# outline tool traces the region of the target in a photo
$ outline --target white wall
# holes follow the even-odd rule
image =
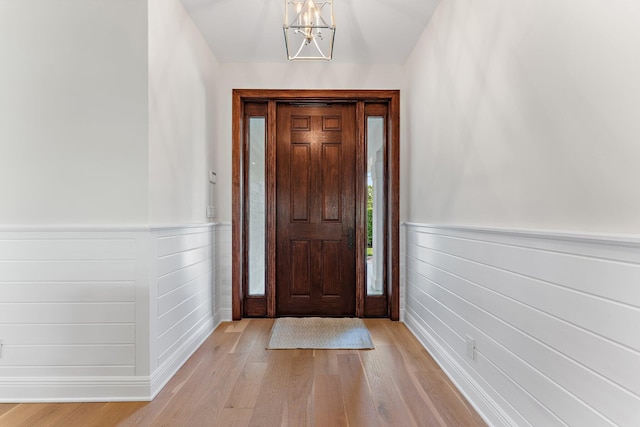
[[[62,1],[30,0],[26,1],[0,1],[0,94],[0,224],[186,224],[207,222],[205,214],[212,192],[207,176],[211,161],[210,147],[214,140],[217,62],[179,0],[162,0],[150,2],[143,0],[116,0]]]
[[[279,64],[275,63],[265,64],[222,64],[222,76],[219,82],[218,116],[220,125],[216,133],[217,140],[214,146],[214,163],[218,173],[218,183],[215,187],[215,197],[218,204],[218,217],[221,222],[230,222],[232,217],[231,206],[232,137],[231,132],[231,102],[233,89],[402,89],[404,78],[403,67],[394,65],[360,64],[344,64],[320,62],[293,62]]]
[[[208,176],[212,161],[211,147],[214,143],[217,124],[216,95],[216,80],[219,76],[217,61],[179,0],[149,1],[149,223],[154,225],[163,224],[186,224],[207,222],[206,207],[210,202],[213,192]]]
[[[147,217],[147,0],[141,0],[31,0],[23,1],[1,0],[0,5],[0,147],[0,224],[143,224]]]
[[[638,425],[640,421],[640,386],[637,333],[640,311],[638,283],[640,212],[640,120],[640,55],[640,4],[630,0],[613,2],[553,0],[483,1],[443,0],[407,63],[406,130],[402,151],[402,219],[407,222],[404,268],[405,316],[407,323],[471,401],[493,425]],[[477,356],[474,361],[466,355],[466,336],[476,339]]]
[[[636,118],[640,107],[640,32],[640,4],[633,0],[621,0],[613,3],[591,0],[578,3],[568,0],[491,0],[480,2],[465,0],[443,0],[407,63],[408,137],[404,139],[403,164],[403,219],[414,222],[602,232],[637,233],[640,228],[640,143],[640,121]]]
[[[154,396],[211,332],[221,315],[215,312],[214,225],[203,224],[211,193],[207,172],[210,168],[217,63],[178,0],[155,1],[137,0],[46,0],[0,1],[0,234],[0,338],[4,350],[0,362],[0,401],[148,400]],[[147,227],[151,224],[172,224],[178,227]]]

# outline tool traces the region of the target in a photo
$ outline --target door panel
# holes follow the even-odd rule
[[[354,104],[339,104],[321,107],[280,104],[277,111],[276,196],[276,264],[276,311],[279,316],[292,315],[351,316],[355,314],[355,252],[351,241],[355,222],[355,171],[356,151],[355,108]]]
[[[292,210],[291,219],[294,222],[306,222],[309,220],[310,198],[311,149],[310,144],[303,143],[299,144],[291,144],[290,153],[291,160],[290,163],[290,180],[291,212]]]
[[[342,181],[341,172],[341,165],[342,153],[340,144],[323,144],[322,159],[320,166],[322,171],[322,202],[323,212],[322,221],[340,221],[341,203],[341,185]]]
[[[342,241],[322,241],[321,255],[322,257],[322,275],[321,280],[324,295],[339,296],[342,290],[342,279],[341,275],[342,267],[342,260],[341,251]]]

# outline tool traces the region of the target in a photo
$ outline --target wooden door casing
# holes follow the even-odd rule
[[[276,312],[277,316],[290,315],[355,316],[356,263],[355,252],[355,205],[356,118],[354,104],[338,104],[319,106],[300,106],[289,104],[279,104],[277,112],[276,197],[276,263]]]
[[[358,143],[356,165],[356,177],[361,176],[367,171],[363,153],[366,129],[363,118],[372,113],[377,116],[376,105],[386,106],[385,120],[388,127],[385,132],[388,141],[385,176],[388,191],[385,195],[388,228],[385,235],[387,242],[385,253],[389,268],[385,281],[388,287],[388,298],[385,304],[380,297],[367,295],[365,271],[366,217],[366,181],[356,178],[356,224],[355,230],[356,266],[356,317],[387,316],[393,320],[399,320],[399,210],[400,94],[399,90],[306,90],[234,89],[232,95],[232,222],[231,245],[232,249],[231,280],[231,312],[233,320],[240,320],[247,309],[246,316],[276,317],[276,187],[275,183],[276,157],[276,110],[279,103],[356,103],[357,135]],[[243,232],[243,199],[248,196],[243,192],[243,170],[247,165],[242,149],[246,140],[245,125],[249,104],[265,104],[268,125],[267,136],[267,187],[266,191],[267,255],[267,288],[264,296],[253,295],[246,299],[243,272],[247,267],[245,239]]]

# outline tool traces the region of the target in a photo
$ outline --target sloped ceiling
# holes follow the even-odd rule
[[[405,62],[432,15],[440,0],[334,0],[336,31],[333,61],[342,63],[401,64]],[[185,7],[219,61],[223,63],[264,63],[287,62],[282,28],[285,0],[182,0]]]

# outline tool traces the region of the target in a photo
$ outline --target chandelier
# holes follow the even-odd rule
[[[320,1],[308,0],[285,0],[285,14],[283,27],[288,60],[332,60],[335,27],[333,9],[333,0]]]

